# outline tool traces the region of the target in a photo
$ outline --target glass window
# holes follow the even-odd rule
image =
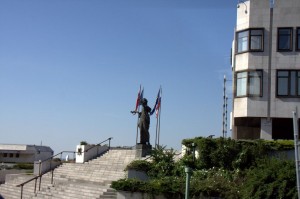
[[[263,41],[264,29],[258,28],[260,29],[250,29],[238,32],[237,33],[237,53],[245,52],[250,51],[263,51]]]
[[[296,71],[291,71],[290,74],[290,95],[295,96],[296,94]]]
[[[238,52],[243,52],[248,50],[248,33],[249,35],[248,31],[244,31],[240,32],[236,35],[238,35]]]
[[[247,90],[247,72],[239,72],[241,73],[237,73],[237,85],[236,96],[246,96]]]
[[[18,152],[16,155],[16,158],[19,158],[20,156],[20,154]]]
[[[255,30],[257,29],[253,30],[250,30],[250,50],[259,50],[259,51],[263,49],[263,42],[262,44],[263,38],[263,31],[264,30],[260,29]]]
[[[296,42],[297,42],[296,46],[296,50],[300,50],[300,28],[297,28]]]
[[[278,44],[277,42],[278,51],[291,51],[292,49],[292,28],[278,28]]]
[[[297,94],[300,95],[300,73],[298,70],[297,75]]]
[[[250,71],[240,72],[236,73],[236,97],[253,96],[262,96],[262,71],[260,70],[256,70],[258,71]]]
[[[277,76],[278,80],[277,80],[278,82],[278,95],[288,95],[288,76],[289,76],[287,71],[278,71],[278,78]]]
[[[13,157],[13,153],[11,153],[10,152],[9,157]]]
[[[277,71],[277,96],[297,97],[300,96],[300,71],[292,70],[288,70],[284,71],[280,70],[281,71]]]
[[[7,157],[7,153],[5,153],[4,152],[3,157]]]
[[[254,96],[260,96],[261,94],[261,90],[262,78],[261,80],[262,75],[262,71],[252,71],[250,72],[249,73],[249,95]]]

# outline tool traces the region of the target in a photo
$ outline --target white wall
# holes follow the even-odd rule
[[[92,145],[77,145],[76,148],[76,163],[83,163],[89,160],[94,158],[108,150],[108,146],[99,146],[92,148],[94,146]],[[78,153],[79,151],[80,148],[82,153]],[[85,152],[83,152],[87,150],[89,151]],[[90,149],[91,147],[92,149]],[[91,150],[88,150],[89,149]]]

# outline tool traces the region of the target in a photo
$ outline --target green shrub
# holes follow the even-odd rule
[[[14,165],[13,168],[16,169],[17,169],[32,170],[34,166],[33,165],[32,163],[18,163]]]
[[[126,171],[130,169],[136,170],[139,171],[143,171],[147,173],[151,168],[151,163],[145,160],[135,160],[133,161],[129,164],[127,165],[125,169]]]
[[[147,182],[136,180],[138,179],[123,179],[116,181],[112,182],[111,187],[112,188],[122,191],[135,192],[147,193],[151,195],[159,195],[161,194],[166,196],[166,198],[170,198],[174,199],[179,198],[183,198],[184,188],[184,180],[179,178],[169,177],[163,177],[165,178],[158,179],[154,179]]]
[[[89,144],[85,141],[81,141],[80,144],[81,145],[87,145]]]
[[[270,154],[275,151],[293,149],[293,145],[291,141],[264,141],[260,140],[250,141],[237,141],[230,139],[220,138],[216,139],[199,138],[183,140],[183,143],[188,147],[192,147],[193,142],[199,152],[199,158],[194,160],[191,153],[186,155],[176,162],[174,160],[174,150],[167,151],[164,147],[160,146],[152,150],[150,162],[142,160],[134,161],[128,165],[127,169],[130,168],[146,171],[150,177],[149,181],[145,182],[134,179],[123,179],[112,183],[112,187],[118,190],[136,192],[141,192],[156,195],[162,194],[169,198],[175,199],[184,197],[185,189],[185,182],[186,174],[184,170],[186,166],[193,168],[191,180],[190,197],[196,199],[204,196],[209,197],[217,197],[229,199],[258,199],[262,198],[266,199],[281,198],[297,198],[296,181],[295,166],[294,162],[278,158],[271,158]]]
[[[257,166],[250,169],[246,172],[245,181],[241,189],[243,199],[258,199],[262,198],[266,199],[281,198],[297,198],[296,181],[295,165],[293,161],[274,159],[276,158],[271,158],[267,159],[257,160]]]
[[[159,146],[156,148],[154,148],[151,152],[150,156],[151,160],[151,169],[148,173],[149,176],[153,178],[159,178],[167,176],[172,176],[173,174],[173,170],[175,167],[175,163],[174,159],[175,153],[173,149],[169,150],[165,150],[165,146]]]

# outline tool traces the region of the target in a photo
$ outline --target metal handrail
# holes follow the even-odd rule
[[[32,178],[18,185],[15,186],[17,187],[21,187],[21,194],[20,198],[22,199],[23,197],[23,189],[24,185],[34,180],[35,180],[35,186],[34,193],[36,193],[36,187],[38,178],[40,179],[39,182],[39,190],[40,192],[41,184],[41,179],[43,175],[51,171],[52,172],[51,179],[51,184],[53,184],[53,172],[56,167],[62,164],[62,162],[54,168],[53,169],[50,161],[50,170],[44,173],[41,172],[41,164],[46,161],[51,160],[55,157],[59,155],[63,156],[61,155],[64,153],[82,153],[86,152],[95,147],[97,147],[101,144],[107,141],[109,141],[108,151],[110,148],[110,143],[111,139],[114,139],[111,137],[107,139],[86,150],[84,152],[68,151],[63,151],[46,159],[42,161],[39,161],[39,175]]]
[[[113,137],[111,137],[97,144],[90,148],[85,150],[84,152],[86,152],[96,147],[97,147],[103,143],[107,141],[109,141],[109,146],[108,147],[110,150],[110,142],[112,138],[113,140]]]
[[[23,189],[24,185],[34,180],[35,180],[35,184],[34,193],[36,193],[36,189],[38,177],[40,179],[39,182],[39,190],[40,192],[41,183],[41,179],[43,175],[51,171],[52,173],[51,180],[51,184],[53,184],[53,172],[56,167],[62,164],[62,162],[58,165],[57,165],[53,169],[50,161],[50,168],[48,172],[42,173],[41,168],[41,164],[46,161],[51,160],[55,157],[64,153],[78,153],[74,151],[63,151],[46,159],[42,161],[39,161],[39,175],[36,176],[18,185],[15,186],[17,187],[21,187],[21,194],[20,198],[22,199],[23,197]]]

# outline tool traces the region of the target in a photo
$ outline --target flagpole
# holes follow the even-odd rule
[[[139,103],[138,105],[138,109],[137,122],[136,138],[136,145],[138,142],[138,131],[139,127],[138,129],[139,119],[140,105],[139,106],[140,103],[141,98],[138,103]],[[141,84],[140,86],[139,94],[140,96],[142,91],[141,88]],[[141,97],[139,96],[138,96],[139,98]]]
[[[157,120],[156,123],[156,130],[155,143],[155,147],[157,147],[158,143],[157,145],[158,135],[158,115],[156,119]]]
[[[137,125],[136,138],[136,145],[138,142],[138,131],[139,127],[138,129],[139,119],[139,113],[138,114],[137,121]],[[140,111],[140,107],[138,107],[138,112]]]
[[[160,107],[159,111],[159,115],[158,118],[159,116],[158,121],[158,138],[157,145],[159,145],[160,131],[160,121],[161,111],[162,99],[161,101],[162,97],[162,88],[160,85],[160,105],[159,109]]]

